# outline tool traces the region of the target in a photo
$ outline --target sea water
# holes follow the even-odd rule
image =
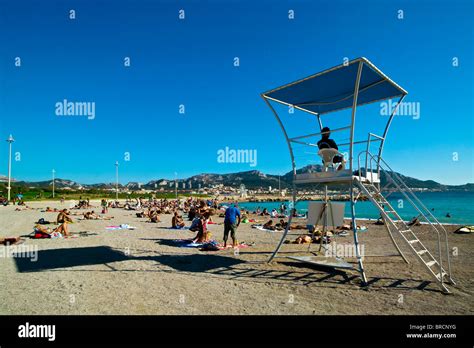
[[[442,223],[469,225],[474,225],[474,192],[456,192],[417,192],[416,195],[427,208],[431,210],[432,214]],[[389,203],[393,206],[399,215],[405,220],[410,220],[419,214],[413,207],[404,197],[401,193],[393,193],[388,198]],[[359,201],[356,205],[356,214],[358,218],[371,219],[377,219],[380,215],[378,211],[370,201]],[[277,202],[243,202],[238,205],[252,212],[259,206],[261,210],[266,207],[270,212],[274,208],[278,210],[283,202],[289,207],[290,200]],[[300,213],[307,213],[308,201],[302,201],[297,203],[296,209]],[[350,202],[345,202],[345,216],[350,218]]]

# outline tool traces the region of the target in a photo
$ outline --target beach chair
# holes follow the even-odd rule
[[[344,155],[337,150],[332,148],[323,148],[318,151],[318,154],[321,158],[323,162],[323,171],[327,172],[330,168],[334,171],[335,171],[337,167],[341,164],[344,166],[344,161],[341,163],[332,163],[335,156],[340,156],[344,159]]]

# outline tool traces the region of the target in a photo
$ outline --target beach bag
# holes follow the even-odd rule
[[[50,224],[50,222],[45,220],[43,219],[45,218],[40,218],[37,223],[43,225]]]
[[[457,229],[454,233],[462,234],[466,234],[473,233],[474,231],[474,226],[465,226]]]

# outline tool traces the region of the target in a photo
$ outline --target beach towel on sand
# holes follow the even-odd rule
[[[204,245],[198,250],[203,251],[217,251],[230,249],[235,247],[229,244],[225,247],[224,248],[223,244],[219,244],[215,241],[210,241],[212,242],[204,243]],[[243,242],[236,246],[237,249],[246,248],[252,245],[247,244]]]
[[[252,244],[248,244],[244,242],[238,244],[236,248],[241,249],[241,248],[245,248],[249,247],[253,245],[253,242]],[[224,248],[223,244],[219,244],[218,246],[219,250],[224,250],[232,248],[235,248],[230,244],[225,247]]]
[[[52,239],[62,238],[64,236],[59,232],[52,232],[50,236],[51,240]]]
[[[192,240],[187,239],[183,240],[182,239],[180,240],[174,240],[172,241],[177,244],[175,245],[179,247],[198,248],[201,248],[198,250],[203,251],[216,251],[228,249],[233,247],[232,245],[228,245],[224,248],[223,244],[216,243],[218,242],[214,240],[212,240],[207,242],[199,243],[193,243]],[[241,243],[236,247],[239,248],[245,248],[250,246],[249,244],[245,243]]]
[[[132,226],[131,226],[127,224],[122,224],[118,226],[106,226],[105,228],[108,230],[120,230],[124,229],[133,230],[137,228]]]
[[[181,227],[177,226],[175,227],[169,227],[166,229],[176,230],[178,230],[189,229],[185,226]]]
[[[193,241],[189,239],[180,239],[178,240],[173,240],[173,243],[175,243],[177,247],[183,247],[192,248],[201,247],[205,245],[206,243],[215,242],[215,241],[206,242],[200,243],[193,243]]]
[[[42,232],[38,231],[35,231],[34,234],[33,234],[29,237],[33,239],[38,239],[51,238],[51,236],[47,233]]]

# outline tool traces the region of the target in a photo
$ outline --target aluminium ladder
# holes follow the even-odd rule
[[[353,177],[360,190],[375,206],[380,212],[393,243],[404,260],[408,263],[408,261],[399,248],[392,234],[392,228],[408,246],[415,256],[425,267],[443,292],[451,293],[444,283],[455,284],[451,277],[449,251],[446,235],[446,249],[448,269],[443,267],[440,239],[441,232],[447,233],[441,225],[421,202],[413,192],[393,170],[388,165],[384,160],[367,152],[367,155],[379,163],[379,169],[383,164],[388,183],[387,187],[393,183],[396,188],[420,214],[437,233],[438,237],[438,258],[436,258],[420,240],[387,200],[388,195],[384,196],[381,191],[373,181],[364,179],[361,175]],[[435,221],[433,224],[427,215],[430,215]],[[441,231],[434,225],[438,225],[444,231]]]

